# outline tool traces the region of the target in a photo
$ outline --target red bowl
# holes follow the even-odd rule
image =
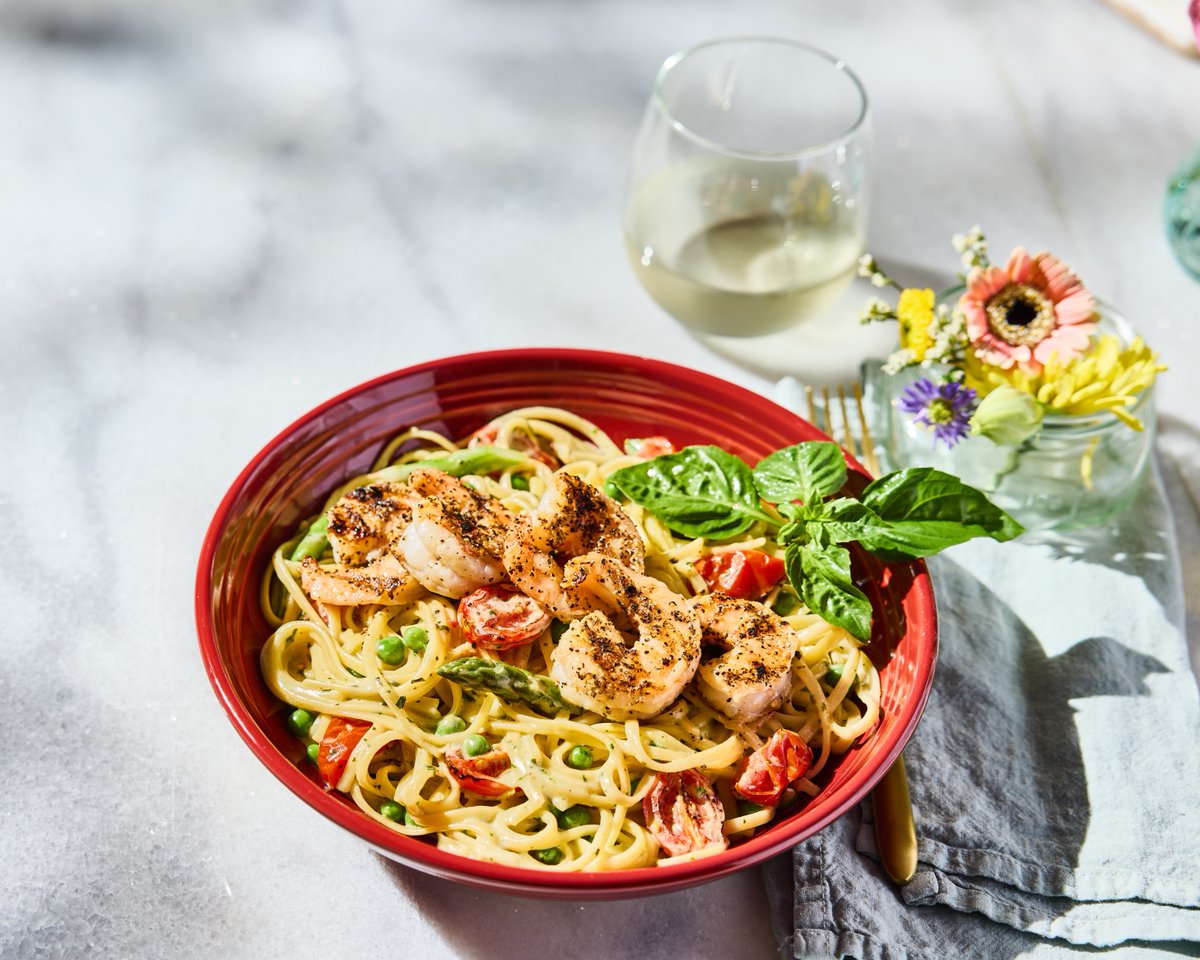
[[[863,553],[855,554],[858,575],[875,608],[875,630],[870,651],[882,677],[882,719],[876,731],[832,765],[819,794],[748,841],[699,861],[616,872],[563,873],[473,861],[387,829],[361,813],[345,795],[326,790],[303,759],[303,745],[285,729],[286,710],[272,697],[259,674],[258,654],[270,631],[259,610],[259,586],[273,549],[343,481],[368,469],[385,440],[414,424],[460,438],[502,412],[528,405],[558,405],[594,421],[618,442],[628,437],[664,434],[677,444],[714,443],[752,463],[781,446],[828,437],[800,417],[741,387],[679,366],[628,355],[567,349],[530,349],[480,353],[432,361],[372,380],[324,403],[278,434],[243,470],[220,503],[203,543],[196,583],[196,619],[203,661],[215,692],[237,731],[266,767],[306,804],[392,858],[430,874],[501,892],[569,899],[596,899],[666,892],[715,879],[763,860],[817,832],[861,799],[894,761],[914,729],[929,693],[936,654],[936,613],[928,574],[923,564],[885,565]],[[854,463],[850,486],[865,482],[863,469]]]

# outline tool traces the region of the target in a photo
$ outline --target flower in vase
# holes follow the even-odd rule
[[[1192,24],[1196,40],[1197,47],[1200,48],[1200,0],[1192,0],[1189,6],[1189,14]]]
[[[1052,355],[1038,371],[1018,367],[1008,370],[984,366],[976,358],[968,357],[963,369],[968,383],[976,385],[982,393],[1009,386],[1029,395],[1048,410],[1061,415],[1086,416],[1108,411],[1137,431],[1142,429],[1142,423],[1127,409],[1136,405],[1141,394],[1152,386],[1158,373],[1167,368],[1140,337],[1125,345],[1114,335],[1102,335],[1086,354],[1064,361]]]
[[[1007,384],[1002,384],[984,396],[971,420],[970,431],[972,435],[984,436],[1001,445],[1017,445],[1032,437],[1040,430],[1043,417],[1043,406],[1029,393]]]
[[[910,351],[913,362],[922,362],[929,350],[934,345],[934,336],[931,328],[935,315],[934,307],[935,301],[934,291],[930,289],[904,288],[899,295],[896,313],[899,323],[899,342],[901,348]]]
[[[969,433],[971,417],[976,405],[976,390],[957,382],[936,383],[928,378],[924,377],[905,388],[897,402],[901,410],[914,416],[914,422],[929,428],[933,432],[935,445],[940,440],[949,449]]]
[[[1095,301],[1079,280],[1063,263],[1045,252],[1031,256],[1022,248],[1016,248],[1004,268],[994,266],[973,268],[967,278],[967,289],[957,304],[966,319],[967,329],[974,351],[984,363],[1006,369],[1021,365],[1036,372],[1055,354],[1061,362],[1069,361],[1086,350],[1095,327]]]

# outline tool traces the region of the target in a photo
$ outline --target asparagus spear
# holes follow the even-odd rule
[[[466,687],[490,691],[507,702],[525,702],[540,712],[551,716],[569,706],[564,700],[557,684],[551,679],[499,661],[493,661],[478,657],[467,657],[448,662],[437,670],[438,674]]]
[[[298,561],[310,556],[315,559],[320,557],[328,544],[327,530],[329,519],[327,514],[322,514],[310,527],[306,533],[293,549],[289,559],[293,561]]]
[[[454,476],[483,475],[525,463],[528,458],[523,454],[504,448],[489,446],[482,446],[458,450],[428,459],[393,465],[376,472],[375,479],[387,482],[396,482],[406,479],[409,474],[419,468],[431,468],[441,470]]]

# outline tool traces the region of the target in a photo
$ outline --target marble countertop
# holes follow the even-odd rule
[[[980,222],[999,250],[1019,243],[1054,250],[1141,329],[1175,369],[1161,381],[1159,407],[1171,429],[1200,432],[1194,374],[1200,366],[1200,288],[1170,257],[1159,219],[1167,172],[1200,138],[1200,65],[1170,52],[1098,2],[987,5],[931,0],[902,4],[624,0],[605,3],[461,0],[242,2],[234,0],[9,0],[0,6],[0,196],[0,436],[3,440],[0,509],[9,542],[0,562],[0,698],[7,727],[0,801],[0,953],[6,957],[321,957],[374,943],[430,960],[460,957],[523,958],[531,952],[586,958],[767,957],[776,955],[758,871],[658,899],[587,904],[541,903],[475,892],[389,864],[296,801],[246,751],[212,696],[196,646],[191,599],[198,546],[219,498],[244,464],[278,430],[323,399],[383,372],[442,355],[506,346],[561,345],[630,351],[699,368],[767,393],[780,373],[805,371],[815,326],[769,357],[712,349],[662,314],[636,283],[620,249],[618,212],[629,151],[657,65],[672,51],[721,34],[769,33],[796,37],[842,54],[872,94],[878,166],[871,246],[883,260],[927,270],[955,263],[948,236]]]

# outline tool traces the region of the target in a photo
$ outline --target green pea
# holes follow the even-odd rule
[[[319,763],[319,744],[314,742],[308,744],[306,747],[306,756],[309,762],[315,765]]]
[[[560,848],[556,847],[530,851],[531,855],[536,859],[541,862],[548,865],[553,865],[561,862],[564,856],[563,852]]]
[[[559,641],[570,625],[569,623],[556,619],[552,621],[550,629],[552,638],[555,642]]]
[[[844,664],[840,663],[835,663],[830,666],[825,673],[825,677],[832,683],[836,684],[841,680],[844,668]]]
[[[476,734],[472,734],[464,739],[462,747],[463,754],[467,757],[477,757],[490,751],[491,747],[487,740],[483,736]]]
[[[530,486],[528,478],[519,474],[515,474],[510,477],[510,483],[513,489],[517,490],[526,491],[530,490]]]
[[[744,800],[739,800],[737,806],[738,816],[744,816],[767,809],[766,807],[758,803]]]
[[[580,770],[590,769],[594,762],[594,757],[591,748],[585,745],[577,745],[568,752],[566,758],[566,762],[569,767]]]
[[[427,633],[424,627],[419,625],[411,625],[406,627],[401,631],[401,635],[404,646],[415,652],[423,651],[426,647],[427,643]]]
[[[400,822],[405,819],[407,812],[403,806],[393,801],[385,801],[379,806],[379,811],[381,815],[395,822]]]
[[[451,714],[440,719],[435,730],[436,734],[440,736],[445,736],[457,733],[466,729],[466,722],[456,715]]]
[[[312,726],[316,719],[315,715],[304,709],[296,709],[289,716],[287,720],[287,725],[290,731],[295,735],[299,737],[307,737]]]
[[[403,818],[404,824],[411,827],[419,827],[421,826],[413,816],[411,813],[405,810]]]
[[[591,814],[589,808],[580,804],[576,804],[562,811],[555,810],[555,816],[561,829],[569,829],[591,823]]]
[[[799,606],[799,598],[794,594],[789,591],[781,590],[777,596],[772,606],[773,611],[780,616],[790,616]]]
[[[402,662],[406,659],[408,651],[400,636],[392,634],[381,638],[376,645],[376,654],[379,660],[385,663],[394,665]]]

